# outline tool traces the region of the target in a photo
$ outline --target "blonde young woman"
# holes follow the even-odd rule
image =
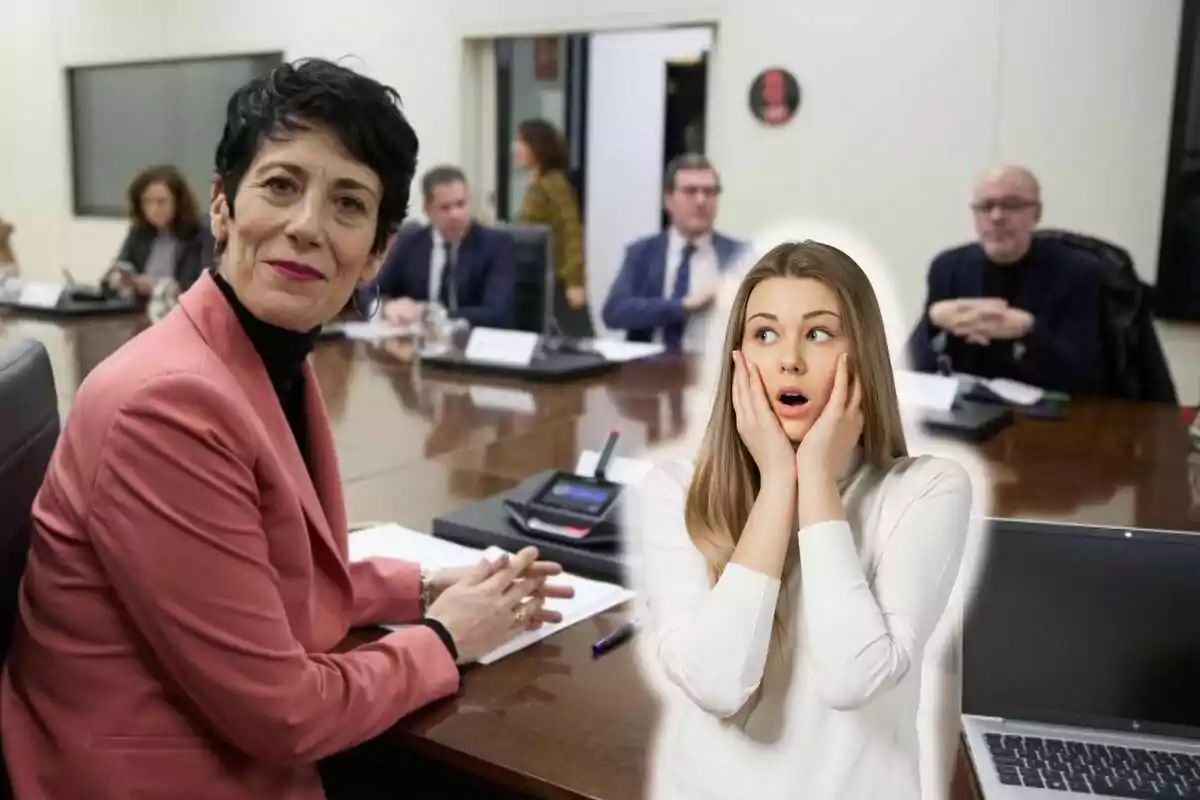
[[[916,724],[924,645],[946,608],[963,552],[973,495],[967,472],[954,461],[930,457],[908,458],[880,309],[867,276],[848,256],[827,244],[782,244],[764,256],[741,283],[730,317],[712,414],[695,462],[666,461],[640,485],[635,504],[652,651],[658,666],[675,689],[657,751],[655,798],[819,798],[823,800],[917,800],[921,795]]]

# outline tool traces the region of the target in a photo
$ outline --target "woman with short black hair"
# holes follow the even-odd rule
[[[571,595],[544,582],[559,566],[537,561],[535,550],[465,568],[424,571],[416,564],[388,558],[348,562],[347,520],[330,422],[308,358],[320,326],[338,314],[356,286],[372,280],[392,230],[405,216],[419,143],[392,89],[330,62],[312,60],[281,66],[233,94],[217,155],[211,212],[220,265],[200,277],[170,314],[99,365],[82,383],[32,512],[34,529],[12,643],[0,690],[3,755],[18,797],[319,799],[326,795],[315,763],[382,733],[413,710],[458,690],[460,664],[471,663],[523,630],[562,618],[542,605],[545,598]],[[351,626],[412,623],[349,652],[337,652]]]

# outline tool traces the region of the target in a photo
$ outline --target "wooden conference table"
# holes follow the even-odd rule
[[[609,375],[565,384],[538,384],[415,368],[405,342],[382,346],[333,341],[319,345],[312,358],[332,418],[351,520],[387,520],[428,531],[434,516],[510,487],[539,469],[572,467],[581,448],[598,449],[611,429],[620,429],[624,453],[677,438],[684,428],[684,390],[695,378],[695,365],[678,358],[630,364]],[[442,762],[521,797],[629,800],[642,796],[659,707],[638,673],[631,646],[593,661],[589,645],[622,622],[628,610],[618,609],[576,625],[541,644],[465,676],[460,695],[417,712],[375,744]],[[1072,404],[1064,421],[1020,420],[978,449],[994,471],[994,514],[1126,526],[1200,530],[1200,459],[1189,455],[1186,428],[1175,407],[1082,401]],[[146,324],[135,317],[61,323],[22,319],[0,316],[0,349],[23,337],[43,340],[52,355],[62,412],[68,411],[79,383],[98,362]],[[953,792],[955,798],[974,796],[967,770],[960,765]]]

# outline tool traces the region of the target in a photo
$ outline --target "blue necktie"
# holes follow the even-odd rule
[[[437,299],[440,304],[449,311],[455,311],[457,307],[456,287],[453,272],[454,268],[452,244],[447,241],[444,246],[445,258],[438,291]]]
[[[687,243],[683,249],[681,259],[677,269],[671,299],[676,300],[681,300],[688,295],[690,284],[690,262],[696,250],[695,244]],[[668,347],[677,347],[682,343],[684,324],[666,325],[663,334],[663,343]]]

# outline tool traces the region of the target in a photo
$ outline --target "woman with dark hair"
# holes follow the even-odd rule
[[[234,93],[217,153],[210,215],[220,264],[200,277],[168,317],[130,341],[90,373],[80,388],[32,512],[34,530],[0,696],[3,754],[17,797],[316,799],[326,797],[317,761],[371,739],[420,706],[457,692],[460,665],[475,661],[521,631],[562,617],[543,606],[545,598],[571,595],[545,582],[559,565],[536,561],[536,549],[470,567],[430,571],[397,559],[348,560],[347,518],[329,419],[308,356],[321,325],[342,310],[357,285],[372,280],[393,229],[406,216],[419,143],[391,88],[330,62],[314,60],[282,65]],[[412,623],[349,652],[337,652],[351,626]]]
[[[12,224],[0,217],[0,278],[4,277],[6,273],[19,274],[19,268],[12,242],[13,233],[15,229]]]
[[[545,225],[551,229],[552,249],[557,280],[555,299],[555,316],[564,334],[576,336],[591,336],[593,332],[587,302],[583,236],[577,197],[567,177],[568,159],[567,143],[561,133],[546,120],[532,119],[520,123],[514,149],[514,157],[517,164],[531,173],[531,179],[525,195],[519,221],[526,224]]]
[[[148,167],[136,175],[127,191],[128,214],[131,222],[129,231],[112,268],[104,279],[110,288],[134,292],[141,296],[148,296],[158,282],[171,278],[183,291],[190,288],[204,268],[213,264],[212,234],[202,223],[195,195],[178,169],[170,165]]]

